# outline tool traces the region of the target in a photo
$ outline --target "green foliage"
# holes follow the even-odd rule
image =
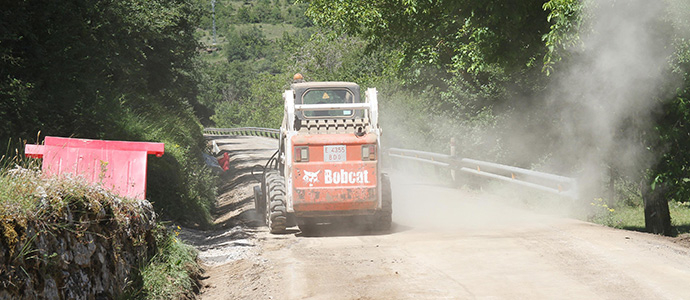
[[[268,42],[263,33],[258,27],[253,26],[243,30],[235,30],[234,27],[230,29],[227,36],[228,42],[226,45],[228,61],[249,60],[254,60],[262,58],[266,55]]]
[[[671,24],[673,39],[673,46],[674,52],[670,59],[670,70],[680,84],[668,99],[662,99],[662,105],[655,119],[655,134],[657,138],[648,142],[648,149],[659,156],[659,160],[647,173],[652,190],[663,185],[665,192],[667,199],[682,202],[690,202],[690,155],[687,150],[690,145],[690,137],[687,133],[690,125],[690,21],[687,20],[690,16],[690,5],[684,1],[669,0],[667,22]]]
[[[581,45],[580,34],[583,22],[585,2],[578,0],[550,0],[543,5],[544,10],[549,11],[547,20],[552,23],[549,31],[542,36],[547,50],[543,60],[543,70],[549,74],[553,70],[553,66],[558,62],[562,60],[563,53],[569,48]]]
[[[590,204],[592,208],[591,213],[587,221],[589,221],[611,227],[617,227],[621,225],[622,221],[616,219],[613,214],[615,211],[615,209],[606,204],[602,198],[595,198]]]
[[[3,149],[10,137],[37,143],[36,133],[41,131],[42,135],[166,142],[166,155],[161,159],[151,158],[148,195],[166,217],[183,218],[197,224],[208,224],[208,208],[214,199],[213,179],[205,175],[200,154],[204,146],[198,118],[208,118],[208,111],[197,99],[199,77],[197,43],[194,33],[201,16],[201,8],[192,0],[168,1],[164,0],[88,1],[79,0],[67,2],[16,1],[3,7],[0,13],[0,27],[4,29],[0,44],[0,143]],[[186,151],[169,150],[177,144]],[[161,176],[171,180],[157,181]],[[173,205],[170,209],[161,205]]]
[[[269,40],[264,34],[264,30],[257,26],[245,26],[241,24],[228,30],[228,43],[221,46],[227,54],[227,60],[211,63],[206,63],[200,87],[201,93],[199,97],[199,102],[213,109],[216,114],[209,120],[217,126],[231,127],[238,126],[256,126],[277,128],[280,124],[283,110],[282,99],[282,91],[288,88],[292,75],[287,70],[295,51],[302,49],[302,44],[308,41],[309,30],[303,30],[292,34],[287,31],[283,32],[282,37],[275,40]]]
[[[590,221],[603,225],[622,229],[640,231],[645,232],[644,206],[621,206],[617,207],[611,211],[607,208],[598,207],[594,201],[596,213],[590,215]],[[674,229],[671,235],[678,236],[690,232],[690,207],[688,203],[684,203],[672,201],[669,204],[671,219]]]
[[[408,63],[417,62],[431,63],[441,66],[451,72],[463,72],[478,74],[495,65],[509,69],[520,68],[542,49],[541,35],[547,31],[546,14],[541,8],[541,1],[525,1],[510,3],[503,1],[374,1],[353,0],[342,1],[336,6],[325,0],[312,0],[306,13],[318,24],[344,32],[365,37],[373,45],[382,46],[384,45],[402,49],[405,59]]]
[[[134,138],[145,141],[159,141],[165,143],[165,153],[161,158],[149,157],[148,165],[147,198],[151,199],[157,212],[168,218],[174,219],[189,225],[209,226],[212,222],[210,213],[215,197],[216,177],[206,168],[201,155],[205,150],[205,143],[198,123],[194,120],[191,110],[179,111],[177,116],[172,116],[165,111],[165,107],[152,106],[146,108],[145,112],[140,113],[128,112],[121,121],[127,132],[136,132],[140,134]]]
[[[307,81],[349,81],[356,82],[362,85],[381,79],[386,76],[393,76],[392,61],[399,58],[399,52],[368,49],[366,44],[362,39],[345,35],[338,36],[321,31],[315,33],[308,39],[299,39],[293,40],[291,45],[284,45],[291,54],[288,68],[293,71],[302,73]]]
[[[201,273],[201,269],[196,260],[197,256],[196,250],[191,246],[185,244],[176,238],[176,234],[172,233],[162,226],[158,227],[156,237],[156,241],[158,248],[155,254],[148,264],[141,268],[140,273],[142,284],[140,289],[131,292],[128,298],[137,299],[180,299],[193,298],[198,291],[199,287],[195,279],[197,274]]]
[[[241,98],[230,101],[221,102],[216,108],[216,115],[211,118],[217,126],[224,127],[234,127],[251,126],[271,128],[279,128],[283,115],[283,108],[282,91],[288,88],[290,77],[285,74],[272,75],[267,73],[263,73],[254,78],[258,81],[250,86],[249,94],[252,96],[245,98]]]
[[[232,26],[238,24],[289,24],[299,28],[303,28],[311,26],[311,21],[304,15],[307,5],[300,3],[294,3],[290,0],[263,0],[243,1],[221,0],[215,3],[216,24],[217,28],[225,31]],[[212,30],[212,18],[211,1],[205,0],[199,0],[198,5],[204,7],[204,12],[201,22],[201,28],[205,30]]]
[[[26,170],[10,171],[9,168],[0,170],[0,215],[5,216],[16,216],[17,219],[25,219],[36,210],[38,203],[35,193],[39,190],[40,182],[38,172]],[[46,190],[41,187],[40,189]]]
[[[508,3],[504,1],[374,1],[348,0],[332,6],[329,1],[307,1],[310,5],[307,14],[319,25],[363,39],[362,43],[366,53],[378,58],[386,70],[383,77],[399,79],[399,85],[391,88],[407,94],[410,99],[422,109],[408,112],[409,117],[394,123],[403,132],[423,131],[434,134],[418,140],[433,140],[437,148],[446,149],[449,138],[455,137],[458,143],[477,146],[470,154],[479,153],[485,158],[495,160],[506,155],[501,136],[483,137],[493,129],[514,128],[516,124],[498,123],[497,121],[511,119],[510,113],[523,110],[535,93],[542,91],[548,82],[537,61],[548,52],[541,38],[550,28],[547,12],[542,8],[543,2],[535,1]],[[395,53],[385,60],[379,55],[383,52]],[[516,125],[525,127],[534,126],[527,121]],[[387,91],[381,89],[382,106],[386,100],[384,96]],[[376,85],[387,86],[385,79]],[[490,124],[485,129],[482,124]]]

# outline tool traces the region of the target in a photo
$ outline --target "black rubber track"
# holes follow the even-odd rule
[[[266,201],[266,215],[265,213],[266,225],[268,226],[271,233],[285,233],[287,222],[287,212],[285,202],[285,182],[283,176],[280,175],[278,170],[272,169],[266,171],[265,175],[267,196]]]

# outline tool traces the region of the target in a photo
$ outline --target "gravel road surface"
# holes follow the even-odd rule
[[[259,223],[253,209],[252,188],[256,183],[249,172],[254,164],[264,164],[277,147],[276,140],[258,137],[229,137],[216,140],[222,150],[230,152],[233,168],[224,175],[215,217],[218,229],[211,231],[182,230],[181,237],[197,247],[206,269],[202,299],[690,299],[690,250],[687,246],[687,239],[671,238],[609,228],[568,218],[560,214],[536,213],[508,196],[464,189],[452,189],[428,182],[404,172],[391,174],[394,201],[393,230],[387,233],[372,233],[352,224],[335,224],[322,227],[315,235],[303,236],[296,227],[286,235],[271,235]]]

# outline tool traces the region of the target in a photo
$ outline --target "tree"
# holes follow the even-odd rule
[[[383,0],[375,1],[353,0],[341,1],[340,5],[332,5],[328,0],[311,0],[307,13],[317,24],[351,34],[365,37],[373,47],[389,46],[402,49],[408,64],[415,61],[435,64],[441,66],[449,72],[461,72],[477,75],[495,66],[511,70],[522,68],[539,55],[543,46],[541,41],[542,35],[548,32],[547,14],[541,7],[542,1],[522,1],[518,2],[465,0],[459,1],[397,1]]]
[[[451,119],[468,119],[495,108],[508,111],[525,104],[535,92],[542,90],[546,81],[538,63],[547,51],[541,37],[549,31],[548,13],[542,9],[543,2],[534,0],[513,2],[464,0],[458,1],[383,1],[345,0],[334,6],[327,0],[311,0],[307,12],[316,24],[344,33],[365,38],[370,49],[400,50],[401,56],[397,69],[407,88],[413,90],[438,89],[440,98],[430,102],[433,106],[433,112]],[[521,104],[510,100],[515,98],[526,99]]]
[[[108,0],[55,2],[36,0],[6,2],[0,14],[0,147],[11,138],[18,138],[33,143],[40,142],[36,134],[90,138],[160,141],[166,143],[166,156],[151,162],[151,178],[165,178],[170,180],[149,180],[149,194],[159,211],[168,204],[165,210],[168,215],[179,219],[192,219],[200,225],[208,221],[208,206],[194,204],[213,201],[212,181],[202,174],[203,163],[197,155],[205,145],[196,113],[202,114],[203,106],[197,102],[198,74],[196,70],[198,43],[194,35],[202,11],[195,0]]]
[[[235,27],[231,28],[227,35],[228,42],[226,46],[227,49],[228,61],[237,61],[254,60],[262,58],[265,56],[267,49],[268,42],[263,32],[256,26],[251,26],[244,29],[236,29]]]

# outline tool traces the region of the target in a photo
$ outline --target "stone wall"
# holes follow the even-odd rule
[[[156,245],[154,233],[156,229],[155,214],[149,201],[129,202],[114,198],[104,203],[96,204],[92,201],[71,201],[56,211],[39,210],[34,218],[17,219],[12,216],[0,216],[0,299],[112,299],[120,297],[137,279],[137,269],[145,264],[156,250]]]

